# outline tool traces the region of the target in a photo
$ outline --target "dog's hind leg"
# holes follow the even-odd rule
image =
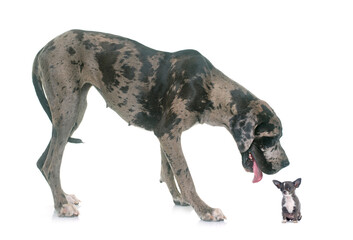
[[[164,152],[161,146],[161,160],[162,158],[161,165],[161,176],[160,183],[165,182],[172,196],[173,200],[176,205],[186,206],[190,205],[184,200],[179,192],[175,183],[174,174],[167,160]]]
[[[41,171],[48,183],[51,189],[53,196],[55,209],[58,211],[60,216],[78,216],[79,213],[74,204],[69,202],[67,198],[67,194],[62,190],[60,178],[60,170],[63,153],[69,136],[69,131],[65,131],[65,129],[61,127],[53,127],[52,137],[48,146],[46,150],[41,157],[37,163],[37,165]],[[42,160],[46,157],[44,161]]]
[[[62,190],[60,178],[60,169],[64,150],[69,138],[78,127],[83,117],[86,106],[86,98],[89,88],[84,86],[84,87],[72,94],[72,90],[63,94],[56,91],[55,98],[53,98],[51,91],[47,94],[49,103],[51,103],[52,123],[53,123],[52,136],[48,146],[37,163],[38,168],[40,169],[47,181],[51,189],[53,195],[55,208],[58,212],[60,216],[78,216],[79,212],[75,206],[80,202],[74,195],[68,195]],[[61,89],[70,89],[69,87]]]

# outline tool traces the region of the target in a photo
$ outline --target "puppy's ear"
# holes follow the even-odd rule
[[[297,188],[300,186],[301,182],[301,178],[299,178],[293,182],[294,186]]]
[[[280,189],[280,188],[282,184],[282,183],[276,180],[273,180],[273,184],[274,183],[276,187]]]

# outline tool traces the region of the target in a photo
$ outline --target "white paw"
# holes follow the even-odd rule
[[[286,218],[285,220],[282,220],[282,223],[287,223],[287,222]]]
[[[220,209],[216,208],[211,211],[213,212],[208,212],[202,216],[201,215],[201,220],[206,221],[224,221],[226,218]]]
[[[64,204],[61,208],[59,214],[60,217],[77,217],[79,214],[79,212],[74,204],[70,203],[66,204]]]
[[[79,205],[80,201],[81,202],[76,196],[72,194],[73,195],[67,194],[65,194],[65,196],[69,204]]]

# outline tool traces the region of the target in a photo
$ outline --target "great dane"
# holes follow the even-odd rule
[[[269,105],[256,97],[243,87],[230,79],[212,65],[205,57],[195,50],[185,50],[171,53],[154,50],[130,39],[105,33],[77,30],[71,30],[55,38],[39,51],[34,61],[32,78],[35,89],[41,104],[52,123],[52,134],[49,144],[36,164],[51,187],[55,208],[60,216],[77,216],[79,212],[75,206],[80,201],[73,195],[66,194],[61,187],[60,178],[60,169],[63,153],[67,142],[80,143],[80,139],[70,138],[83,119],[87,105],[86,98],[89,90],[93,85],[104,98],[108,106],[118,113],[128,123],[154,132],[160,143],[162,164],[161,171],[161,182],[166,182],[175,204],[180,205],[191,205],[201,219],[207,221],[223,221],[225,217],[220,209],[210,207],[198,196],[187,164],[182,151],[181,142],[181,133],[197,123],[205,123],[215,126],[223,126],[231,133],[242,156],[242,164],[246,171],[254,172],[254,182],[261,181],[262,173],[273,174],[290,164],[279,142],[282,132],[281,122]],[[176,185],[175,179],[179,187],[180,193]]]

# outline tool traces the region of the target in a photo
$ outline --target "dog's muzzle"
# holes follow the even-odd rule
[[[242,164],[246,171],[254,173],[253,183],[260,182],[264,173],[269,175],[274,174],[281,170],[283,168],[289,165],[288,159],[284,151],[279,143],[275,148],[267,149],[263,152],[254,142],[247,152],[242,153]]]

